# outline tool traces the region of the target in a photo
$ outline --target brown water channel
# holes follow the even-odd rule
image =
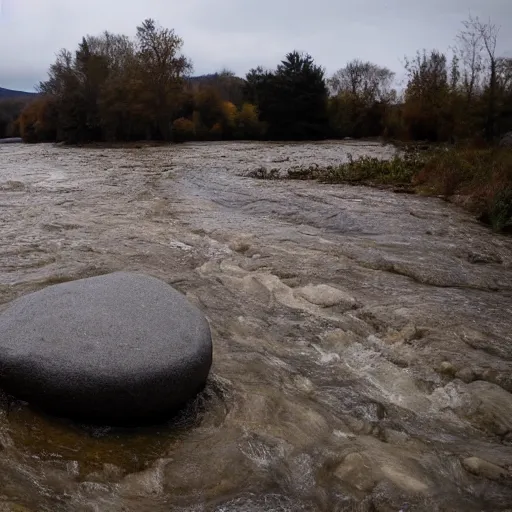
[[[260,181],[242,176],[245,171],[261,166],[285,168],[297,165],[334,164],[352,155],[390,156],[392,149],[375,144],[329,142],[314,144],[221,143],[123,149],[62,148],[51,145],[4,145],[0,150],[0,308],[14,298],[58,282],[120,270],[144,272],[171,283],[202,309],[210,321],[214,340],[214,364],[207,390],[180,415],[165,425],[135,429],[92,428],[42,416],[25,405],[2,398],[0,410],[0,511],[327,511],[512,511],[512,439],[512,239],[493,234],[463,211],[440,200],[360,187],[323,185],[312,182]],[[502,477],[486,462],[502,468]]]

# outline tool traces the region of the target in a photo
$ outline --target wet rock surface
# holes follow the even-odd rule
[[[0,387],[14,396],[55,414],[90,421],[116,424],[144,422],[163,417],[182,406],[204,387],[212,363],[212,346],[209,326],[203,315],[179,293],[163,281],[137,273],[116,272],[111,274],[54,285],[17,299],[0,316]]]
[[[337,163],[351,154],[390,155],[393,150],[378,145],[354,143],[283,144],[221,143],[133,149],[96,149],[9,145],[0,148],[0,299],[6,309],[9,301],[55,283],[122,270],[141,272],[164,280],[185,294],[210,320],[216,352],[211,377],[203,393],[173,422],[146,429],[88,428],[44,417],[24,405],[3,400],[0,415],[0,500],[32,510],[271,511],[382,511],[509,510],[512,497],[510,474],[512,447],[508,409],[512,390],[512,239],[494,234],[461,210],[443,201],[359,187],[332,186],[306,182],[269,182],[242,177],[250,168]],[[493,479],[497,467],[508,476]]]
[[[478,476],[482,476],[489,479],[494,480],[498,480],[507,478],[509,476],[507,471],[503,468],[476,457],[471,457],[463,460],[463,465],[466,470]]]

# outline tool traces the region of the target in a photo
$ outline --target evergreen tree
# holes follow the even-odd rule
[[[261,119],[268,125],[268,138],[298,140],[323,138],[327,135],[328,127],[328,117],[327,113],[328,93],[323,69],[315,64],[311,56],[294,51],[288,54],[274,72],[266,72],[261,68],[256,68],[247,75],[247,90],[250,101],[257,104],[261,115]]]

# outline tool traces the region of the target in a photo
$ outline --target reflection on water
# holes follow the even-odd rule
[[[11,402],[7,409],[7,433],[17,449],[42,460],[59,460],[72,463],[81,478],[103,469],[104,465],[116,466],[125,473],[132,473],[140,471],[164,455],[172,444],[183,442],[194,429],[205,428],[209,422],[212,426],[221,424],[224,419],[226,406],[221,389],[216,382],[216,377],[212,376],[208,386],[198,397],[173,417],[160,424],[134,427],[115,427],[96,425],[79,424],[69,420],[51,417],[34,410],[19,402]],[[216,412],[206,416],[207,410]]]

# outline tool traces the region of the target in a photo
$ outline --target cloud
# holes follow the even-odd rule
[[[97,34],[105,30],[134,35],[136,26],[145,18],[152,17],[162,25],[174,29],[185,40],[184,51],[192,60],[196,74],[212,72],[226,66],[241,76],[257,64],[273,68],[287,52],[296,49],[309,52],[330,74],[354,57],[370,60],[401,73],[401,59],[421,48],[447,50],[452,43],[462,21],[471,12],[486,19],[490,17],[503,27],[500,37],[500,53],[512,55],[512,34],[505,31],[512,21],[512,2],[508,0],[434,0],[428,2],[397,0],[269,0],[186,0],[90,0],[83,2],[64,0],[0,0],[3,9],[0,18],[0,86],[29,90],[46,76],[46,71],[60,48],[75,49],[82,36],[88,34]]]

